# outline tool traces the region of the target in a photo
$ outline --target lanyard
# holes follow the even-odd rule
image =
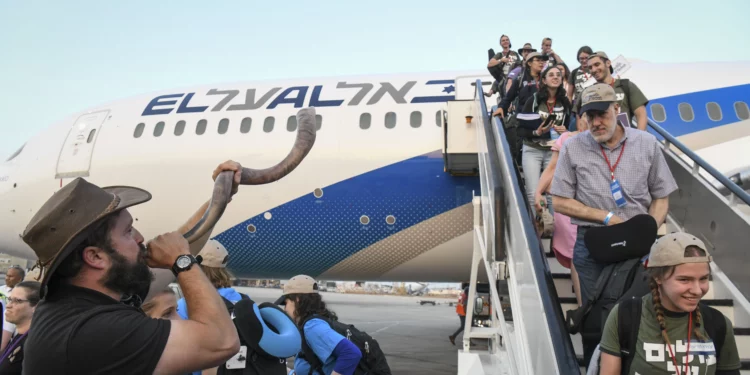
[[[623,155],[626,143],[626,141],[627,140],[623,141],[622,147],[619,155],[613,167],[611,164],[604,150],[603,146],[600,145],[601,150],[607,164],[610,170],[611,174],[612,181],[615,181],[614,171],[619,163],[622,156]]]
[[[15,342],[11,342],[6,349],[3,355],[0,359],[0,363],[4,362],[10,353],[12,353],[15,348],[20,342],[28,333],[29,332],[27,332],[20,336],[17,336],[17,340]]]
[[[548,114],[551,115],[553,114],[555,106],[556,106],[556,96],[551,108],[549,102],[546,102],[547,107],[548,111]]]
[[[682,374],[688,375],[689,365],[688,367],[688,362],[690,350],[690,345],[692,326],[692,313],[689,313],[688,339],[687,350],[685,360],[685,370]],[[680,368],[678,367],[676,359],[672,351],[671,343],[667,342],[668,348],[677,373],[677,375],[681,375]]]

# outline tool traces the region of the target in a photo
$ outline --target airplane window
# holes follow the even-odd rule
[[[158,137],[162,135],[165,125],[165,123],[163,122],[158,122],[155,127],[153,133],[154,137]]]
[[[437,111],[435,115],[435,121],[437,126],[440,127],[442,126],[441,115],[441,111]]]
[[[678,105],[678,109],[681,119],[686,122],[691,122],[694,118],[694,114],[692,106],[688,103],[681,103]]]
[[[184,120],[181,120],[177,122],[175,126],[174,133],[175,136],[179,136],[183,134],[184,132],[185,127],[186,123]]]
[[[658,103],[656,103],[651,105],[651,113],[654,121],[659,122],[664,122],[666,119],[666,113],[665,109],[663,105]]]
[[[364,130],[369,129],[371,124],[371,115],[368,113],[362,113],[360,117],[360,128]]]
[[[93,141],[95,133],[96,133],[96,129],[91,129],[90,133],[87,140],[87,143],[91,143]]]
[[[396,124],[396,116],[395,112],[388,112],[385,117],[385,127],[389,129],[395,128]]]
[[[706,106],[709,118],[714,121],[720,121],[722,118],[722,114],[721,109],[718,103],[714,102],[710,102],[706,104]]]
[[[240,128],[240,132],[244,134],[248,133],[250,131],[252,122],[252,119],[248,117],[247,117],[242,120]]]
[[[271,116],[269,116],[264,120],[264,124],[263,128],[264,132],[268,133],[272,131],[274,127],[275,118]]]
[[[320,115],[316,115],[316,131],[320,130],[322,127],[322,116]]]
[[[735,102],[734,107],[738,119],[742,120],[746,120],[750,119],[750,110],[748,107],[747,103],[743,102]]]
[[[197,135],[201,135],[205,133],[207,125],[207,120],[203,119],[198,121],[196,129],[196,133]]]
[[[287,129],[289,132],[293,132],[297,130],[297,120],[296,116],[289,116],[287,122]]]
[[[134,138],[140,138],[145,128],[145,124],[143,123],[139,123],[136,127],[134,131]]]
[[[220,134],[224,134],[227,132],[229,125],[229,120],[225,118],[219,121],[218,132]]]
[[[413,111],[410,116],[410,123],[411,127],[416,128],[420,127],[422,122],[422,116],[421,112],[417,111]]]

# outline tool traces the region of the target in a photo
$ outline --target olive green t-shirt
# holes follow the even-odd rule
[[[495,54],[493,58],[499,61],[504,57],[508,57],[509,61],[508,63],[501,63],[504,77],[507,77],[511,67],[513,67],[517,62],[521,60],[521,57],[515,51],[509,51],[506,55],[502,51]]]
[[[692,332],[690,345],[689,372],[684,372],[685,356],[687,351],[688,321],[688,313],[676,313],[665,310],[664,317],[672,351],[677,358],[677,362],[681,369],[679,373],[714,375],[717,369],[722,370],[732,370],[739,369],[741,365],[731,323],[725,316],[727,329],[719,363],[717,363],[713,341],[700,342]],[[676,374],[675,367],[668,348],[663,339],[654,309],[651,293],[643,297],[642,312],[635,352],[632,362],[629,375],[642,374],[640,375]],[[615,306],[609,315],[605,325],[600,346],[601,351],[615,356],[620,357],[620,350],[618,330],[618,306]],[[708,336],[705,331],[703,322],[701,320],[701,330],[704,336]]]
[[[627,98],[621,82],[619,78],[615,80],[614,88],[618,102],[620,106],[620,113],[628,114],[628,124],[632,126],[632,122],[634,115],[634,110],[641,106],[645,106],[648,102],[648,100],[638,87],[638,86],[631,81],[628,81],[629,92],[630,96]],[[581,105],[581,100],[576,100],[574,108],[575,113],[579,113]]]

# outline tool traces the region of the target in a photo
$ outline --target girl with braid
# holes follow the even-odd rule
[[[627,327],[618,327],[619,304],[612,309],[606,322],[600,347],[601,352],[600,375],[636,374],[649,375],[673,374],[684,375],[701,374],[714,375],[739,374],[740,360],[731,322],[721,312],[699,303],[701,299],[708,291],[711,259],[703,242],[688,233],[673,233],[659,239],[652,247],[646,265],[648,270],[651,293],[642,297],[640,307],[640,322],[638,326],[634,349],[620,347],[620,332],[633,332]],[[707,334],[706,324],[716,327],[718,323],[725,325],[724,338],[720,344]],[[711,328],[710,332],[719,332]]]

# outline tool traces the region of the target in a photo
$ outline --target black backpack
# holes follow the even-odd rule
[[[629,111],[628,109],[628,114],[629,118],[628,119],[629,123],[627,125],[632,128],[632,122],[634,118],[634,109],[633,109],[631,104],[630,89],[629,85],[630,83],[628,79],[620,79],[621,85],[621,87],[625,95],[625,99],[627,100]]]
[[[254,310],[253,306],[256,303],[246,295],[241,294],[242,299],[236,303],[237,313],[235,317],[235,304],[228,300],[222,297],[229,311],[239,335],[241,347],[246,347],[246,353],[238,358],[245,361],[245,368],[228,369],[225,363],[218,366],[217,375],[287,375],[286,359],[275,357],[265,352],[259,345],[260,339],[262,336],[263,329]],[[274,308],[279,309],[278,306],[268,303],[263,303],[257,308]]]
[[[597,281],[593,298],[584,305],[575,310],[569,310],[566,314],[568,329],[571,334],[581,333],[583,346],[584,362],[587,368],[596,348],[600,342],[608,315],[617,303],[633,297],[639,298],[650,292],[646,271],[641,262],[640,257],[608,265],[604,267]]]
[[[220,295],[226,306],[229,313],[230,317],[234,317],[234,315],[235,303],[232,302],[227,299],[223,296]],[[239,293],[241,297],[241,300],[250,300],[249,296],[245,295],[246,294]]]
[[[328,323],[331,328],[358,347],[362,353],[362,357],[354,373],[356,375],[391,375],[391,371],[387,362],[386,358],[377,341],[365,332],[359,330],[352,325],[345,324],[319,315],[313,315],[305,320],[300,326],[300,331],[302,339],[302,351],[298,356],[306,361],[310,364],[310,375],[314,375],[314,371],[320,374],[324,374],[323,369],[323,364],[308,345],[304,333],[304,325],[311,319],[320,319]],[[298,374],[301,375],[307,375],[309,374]]]
[[[642,315],[642,298],[633,296],[620,302],[618,309],[618,332],[622,364],[621,367],[621,374],[628,374],[630,369],[636,348],[638,333]],[[705,331],[712,340],[716,351],[716,360],[718,364],[723,345],[727,328],[725,317],[721,312],[708,306],[703,303],[699,303],[699,306],[703,321]]]

